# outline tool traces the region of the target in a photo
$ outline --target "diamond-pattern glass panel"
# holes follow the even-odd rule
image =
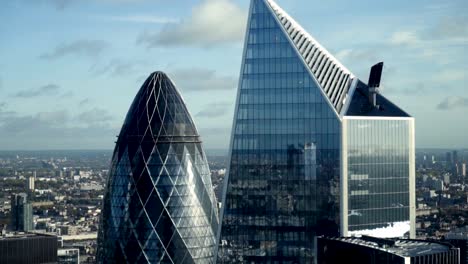
[[[215,263],[216,232],[219,225],[217,205],[212,187],[208,165],[198,133],[183,101],[175,86],[164,73],[155,72],[147,79],[138,93],[127,115],[116,145],[105,195],[103,211],[98,239],[98,263]]]

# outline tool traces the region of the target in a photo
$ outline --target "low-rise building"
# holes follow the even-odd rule
[[[78,227],[69,225],[59,225],[61,226],[57,226],[57,230],[59,230],[60,235],[64,235],[73,236],[78,234]]]
[[[80,258],[79,249],[75,248],[60,248],[62,249],[58,249],[57,256],[58,260],[57,263],[60,264],[79,264],[80,262]]]

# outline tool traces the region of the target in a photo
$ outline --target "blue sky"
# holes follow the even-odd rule
[[[228,148],[249,0],[178,0],[174,1],[152,0],[14,0],[2,2],[0,9],[0,121],[0,149],[111,149],[130,104],[145,78],[153,71],[162,70],[171,76],[182,93],[207,148]],[[416,147],[460,148],[468,146],[468,97],[467,93],[468,51],[468,2],[459,0],[449,1],[422,0],[404,1],[344,1],[276,0],[282,7],[358,77],[367,82],[369,67],[379,61],[384,61],[383,93],[416,118]]]

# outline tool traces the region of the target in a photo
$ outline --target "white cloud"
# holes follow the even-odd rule
[[[400,30],[393,33],[389,40],[392,45],[404,45],[422,47],[442,47],[446,48],[450,45],[466,45],[468,42],[468,26],[467,17],[454,16],[452,17],[443,17],[438,19],[434,25],[429,26],[425,25],[416,29],[408,30]]]
[[[341,61],[351,61],[355,60],[360,61],[371,61],[373,62],[378,60],[378,57],[375,50],[368,48],[362,48],[360,49],[345,49],[340,51],[336,53],[336,57]]]
[[[106,20],[117,21],[125,22],[144,23],[163,24],[174,23],[178,23],[179,21],[178,19],[166,17],[151,15],[143,15],[139,14],[137,15],[115,16],[101,16],[99,17]]]
[[[342,50],[336,53],[335,57],[341,61],[346,59],[352,54],[352,50],[350,49],[346,49]]]
[[[54,125],[61,125],[69,120],[69,113],[65,110],[61,111],[45,112],[41,112],[37,113],[36,117],[38,121]]]
[[[205,0],[199,5],[193,8],[191,17],[176,24],[167,24],[158,32],[153,32],[145,31],[138,37],[137,42],[148,47],[163,46],[184,46],[188,45],[208,47],[221,43],[230,43],[242,40],[245,30],[245,26],[247,19],[247,11],[242,9],[238,6],[229,0]]]
[[[462,70],[450,69],[449,70],[445,70],[438,73],[434,76],[434,80],[443,83],[457,81],[464,80],[466,77],[466,72]]]
[[[216,102],[218,103],[214,103],[206,105],[203,109],[196,114],[196,117],[207,118],[214,118],[221,117],[227,114],[229,112],[227,111],[231,109],[231,102]]]
[[[464,48],[468,43],[468,24],[465,20],[458,17],[453,17],[451,18],[439,18],[434,25],[427,26],[427,25],[417,27],[412,29],[400,30],[395,32],[389,37],[388,42],[392,45],[396,46],[399,48],[405,47],[411,50],[405,52],[408,56],[417,59],[429,60],[438,65],[447,65],[452,64],[457,61],[462,57],[460,52],[464,52]]]
[[[115,136],[118,128],[109,122],[114,119],[107,110],[95,108],[74,116],[66,109],[59,109],[55,111],[45,112],[41,111],[34,114],[22,114],[8,110],[8,104],[0,102],[0,144],[3,149],[73,149],[77,148],[82,149],[110,148],[113,144],[112,140]]]
[[[72,0],[33,0],[35,1],[27,0],[22,0],[26,3],[42,4],[46,4],[50,5],[54,7],[58,10],[65,10],[69,8],[78,4],[87,4],[87,2],[91,2],[92,1]],[[107,3],[119,3],[126,4],[124,3],[130,4],[138,2],[140,2],[143,0],[99,0],[100,2]]]
[[[100,75],[104,75],[108,74],[114,77],[117,76],[124,76],[138,72],[142,66],[147,66],[148,64],[147,62],[140,60],[134,60],[132,61],[124,59],[115,58],[110,60],[107,64],[103,64],[97,63],[90,68],[90,72],[97,76]]]
[[[90,57],[94,57],[98,56],[103,52],[109,47],[109,43],[105,41],[99,40],[94,40],[82,39],[71,42],[67,43],[62,43],[56,47],[51,51],[43,54],[39,56],[40,59],[51,60],[60,58],[69,55],[85,56]]]
[[[433,39],[450,40],[457,40],[466,42],[468,34],[468,18],[465,16],[452,16],[450,17],[445,17],[439,20],[437,24],[427,33],[428,37]]]
[[[107,110],[99,108],[93,108],[93,109],[86,111],[83,112],[77,116],[77,120],[89,126],[105,126],[109,124],[107,123],[113,119],[113,117]]]
[[[16,97],[27,98],[31,98],[40,96],[44,96],[57,95],[59,91],[62,88],[56,84],[50,84],[39,87],[31,89],[25,90],[20,91],[13,95]]]
[[[459,96],[453,96],[445,98],[441,103],[440,102],[437,106],[437,108],[440,110],[450,110],[455,108],[459,108],[468,107],[468,98]]]
[[[390,38],[390,42],[395,45],[414,45],[420,42],[419,38],[415,32],[409,31],[396,31],[398,32],[394,32]]]
[[[215,71],[203,68],[189,68],[187,69],[177,69],[170,72],[170,75],[175,82],[177,86],[184,90],[188,92],[203,91],[212,91],[231,90],[237,88],[237,81],[235,77],[221,75]]]

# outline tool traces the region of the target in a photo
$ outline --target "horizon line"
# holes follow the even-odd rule
[[[7,152],[22,151],[26,152],[39,151],[112,151],[115,149],[96,148],[98,149],[83,149],[75,148],[77,149],[71,148],[65,148],[63,149],[6,149],[0,150],[0,154],[2,152]],[[416,147],[416,149],[422,149],[441,150],[461,150],[468,151],[468,147]],[[216,150],[218,151],[223,150],[229,151],[229,148],[204,148],[207,150]]]

